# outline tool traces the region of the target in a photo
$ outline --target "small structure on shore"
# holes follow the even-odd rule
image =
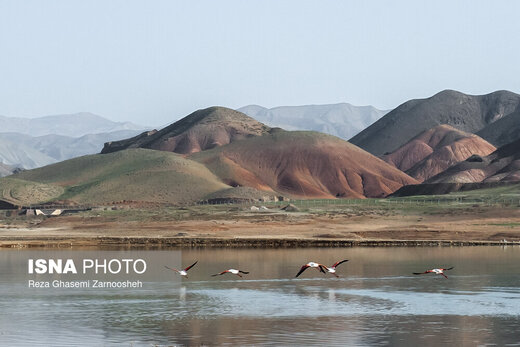
[[[69,208],[65,207],[59,208],[46,208],[42,207],[38,208],[30,207],[20,207],[17,215],[34,216],[41,216],[52,217],[59,216],[66,213],[68,214],[72,213],[76,213],[82,211],[88,210],[91,208],[79,207],[73,207]]]

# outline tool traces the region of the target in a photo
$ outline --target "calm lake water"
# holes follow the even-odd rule
[[[110,257],[119,256],[129,258],[148,257],[148,277],[143,278],[143,288],[123,289],[28,288],[27,260],[31,258],[86,257],[80,251],[0,250],[0,345],[19,346],[121,345],[125,346],[178,345],[304,345],[372,346],[385,345],[435,346],[444,345],[475,346],[479,345],[520,346],[520,247],[438,247],[433,248],[383,248],[257,249],[209,249],[111,252]],[[338,267],[339,279],[308,268],[298,279],[294,278],[301,265],[311,260],[329,265],[341,259],[351,260]],[[198,263],[189,273],[189,278],[181,280],[162,266],[187,266],[198,259]],[[437,275],[413,276],[412,272],[423,271],[431,267],[456,267],[447,273],[449,280]],[[228,268],[238,268],[251,272],[242,279],[232,275],[213,277],[209,276]]]

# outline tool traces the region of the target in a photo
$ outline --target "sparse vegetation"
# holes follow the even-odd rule
[[[63,188],[57,185],[29,181],[16,178],[12,177],[0,179],[0,183],[1,199],[8,201],[14,204],[25,204],[29,201],[36,203],[43,203],[57,198],[64,192]]]
[[[222,182],[202,165],[173,153],[141,149],[132,149],[103,155],[94,155],[81,157],[29,171],[25,171],[11,177],[0,179],[0,187],[6,200],[22,204],[33,204],[53,200],[66,200],[92,205],[130,201],[158,203],[182,203],[195,202],[211,192],[230,187]]]

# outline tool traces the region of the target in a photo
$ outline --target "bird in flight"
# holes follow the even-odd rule
[[[445,278],[449,278],[444,274],[444,271],[447,271],[452,269],[455,267],[451,267],[449,268],[437,268],[428,270],[424,272],[417,273],[415,272],[412,274],[416,275],[427,274],[432,273],[441,275],[445,277]]]
[[[177,272],[179,275],[184,276],[187,278],[188,278],[187,273],[187,271],[193,267],[199,261],[196,261],[196,262],[182,270],[180,270],[166,266],[164,267],[166,268],[173,271]]]
[[[340,277],[336,274],[336,268],[341,264],[348,261],[347,259],[344,260],[342,260],[335,263],[330,267],[326,267],[327,272],[332,274],[338,278]]]
[[[240,274],[249,274],[249,272],[235,269],[229,269],[227,270],[226,270],[216,274],[211,275],[213,276],[224,275],[224,274],[229,273],[236,275],[240,277],[244,277]]]
[[[320,272],[325,273],[326,273],[325,270],[329,271],[328,270],[328,267],[322,264],[321,264],[314,262],[309,262],[301,267],[299,271],[296,275],[295,277],[297,277],[301,274],[308,268],[317,268]]]

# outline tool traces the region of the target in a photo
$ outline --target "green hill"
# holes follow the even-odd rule
[[[200,199],[210,193],[230,187],[223,183],[203,165],[174,153],[143,149],[130,149],[107,154],[99,154],[80,157],[32,170],[25,171],[0,180],[0,187],[3,187],[4,195],[9,191],[20,191],[45,187],[50,191],[45,200],[68,200],[79,203],[88,204],[108,203],[126,200],[130,201],[160,203],[179,203],[195,201]],[[18,194],[22,196],[18,201],[25,203],[43,202],[42,198],[36,199],[31,198],[30,194]]]

